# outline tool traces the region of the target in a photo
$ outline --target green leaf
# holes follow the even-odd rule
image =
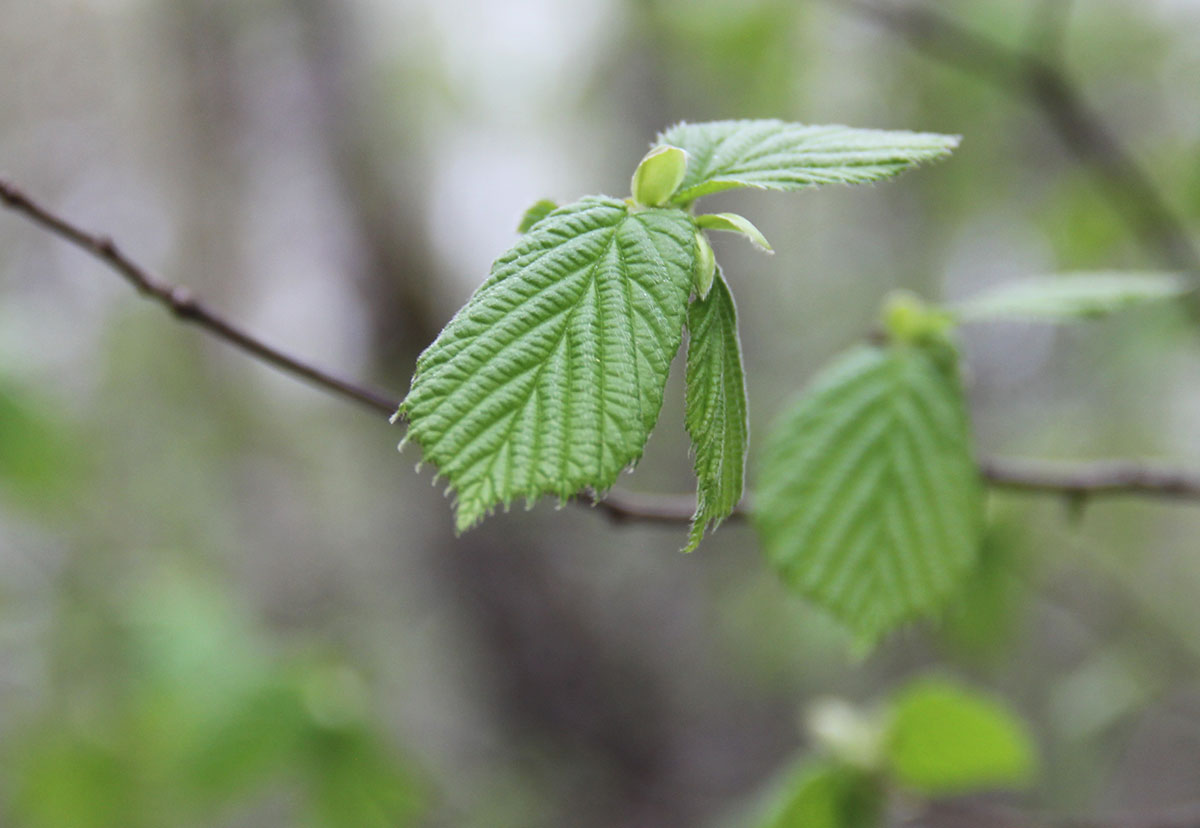
[[[553,201],[546,199],[542,199],[531,206],[524,214],[517,228],[518,232],[523,234],[529,232],[535,225],[552,212],[558,208],[558,205]]]
[[[878,828],[883,811],[883,797],[879,786],[869,775],[834,762],[821,761],[802,764],[793,771],[775,796],[764,817],[755,823],[758,828]]]
[[[839,358],[783,416],[766,439],[753,514],[769,560],[788,584],[834,615],[869,645],[901,622],[939,609],[977,558],[982,522],[981,483],[971,455],[964,403],[955,364],[943,365],[944,354],[910,346],[882,348],[862,346]]]
[[[656,146],[644,157],[636,169],[631,182],[632,197],[636,204],[643,206],[663,206],[678,187],[684,176],[687,163],[687,152],[672,146]]]
[[[1036,755],[1032,740],[1022,722],[1004,707],[993,700],[945,680],[922,679],[907,687],[894,700],[886,751],[892,774],[903,784],[926,795],[962,794],[992,788],[1018,786],[1028,781],[1036,768]]]
[[[748,436],[747,403],[735,305],[724,278],[719,273],[707,298],[693,302],[688,311],[689,342],[686,371],[685,423],[694,451],[694,467],[698,481],[697,506],[685,552],[694,551],[710,524],[714,529],[733,512],[742,496]]]
[[[840,126],[812,126],[772,120],[740,120],[677,125],[660,134],[658,142],[683,148],[690,156],[687,172],[671,203],[687,204],[704,195],[739,187],[788,191],[836,183],[864,183],[892,177],[917,164],[944,158],[959,143],[959,137],[928,133],[856,129]]]
[[[696,263],[694,277],[694,286],[699,300],[704,300],[712,288],[717,266],[714,252],[705,234],[698,229],[695,234],[696,252]]]
[[[1186,280],[1176,275],[1157,273],[1089,273],[1056,277],[1033,278],[1008,283],[966,302],[954,309],[961,320],[970,320],[1011,317],[1040,319],[1048,321],[1074,321],[1099,317],[1145,304],[1182,297],[1191,289]]]
[[[690,217],[677,209],[630,210],[624,202],[604,197],[589,197],[551,213],[494,264],[491,275],[419,359],[410,391],[401,408],[410,421],[407,438],[419,444],[426,459],[437,465],[457,494],[457,529],[466,530],[497,505],[553,493],[563,500],[589,487],[601,492],[612,485],[620,471],[639,458],[660,410],[669,366],[680,345],[685,310],[695,266],[695,227]]]
[[[696,225],[703,229],[711,229],[738,233],[769,254],[774,252],[769,242],[759,229],[743,216],[732,213],[720,213],[716,214],[703,214],[696,217]]]

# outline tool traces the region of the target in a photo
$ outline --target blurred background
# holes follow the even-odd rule
[[[9,212],[0,214],[0,824],[18,826],[736,826],[763,786],[809,746],[802,711],[823,696],[869,705],[915,674],[952,674],[1004,700],[1031,722],[1043,761],[1035,786],[1003,805],[1057,818],[1192,807],[1200,798],[1200,507],[1150,499],[1068,504],[1054,498],[994,494],[984,565],[942,623],[913,626],[861,658],[849,638],[768,572],[748,527],[733,523],[683,557],[684,528],[610,523],[600,511],[542,503],[454,537],[450,505],[413,449],[396,454],[401,428],[278,374],[140,300],[107,269]],[[961,0],[927,7],[984,40],[957,41],[901,4],[701,0],[0,0],[0,167],[25,189],[290,352],[402,395],[417,355],[482,279],[532,201],[628,192],[629,175],[657,132],[677,121],[748,117],[959,133],[965,140],[952,159],[876,187],[718,195],[710,207],[747,214],[777,247],[772,259],[729,237],[715,243],[739,305],[755,436],[826,360],[871,330],[883,295],[899,286],[949,301],[1020,276],[1071,270],[1185,268],[1200,222],[1200,6],[1188,0]],[[1194,317],[1152,308],[1069,329],[1001,323],[963,331],[979,452],[1056,459],[1142,456],[1200,469],[1200,364]],[[627,490],[680,493],[693,487],[676,369],[659,425]],[[1072,109],[1004,61],[1027,53],[1062,72],[1145,176],[1071,131]]]

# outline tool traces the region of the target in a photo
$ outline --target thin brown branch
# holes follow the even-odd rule
[[[398,401],[389,394],[324,370],[267,344],[224,317],[181,286],[174,286],[127,257],[110,238],[86,231],[35,201],[12,183],[0,177],[0,203],[88,253],[118,273],[142,295],[162,306],[182,321],[192,323],[259,360],[342,399],[354,402],[388,416],[398,408]],[[1068,463],[1042,461],[984,459],[980,464],[982,478],[997,488],[1076,498],[1123,495],[1200,500],[1200,475],[1131,461]],[[696,506],[693,495],[649,495],[613,490],[594,506],[616,522],[684,523],[690,520]],[[744,519],[750,507],[745,502],[730,519]]]
[[[1082,461],[1066,462],[1017,459],[984,458],[979,463],[981,476],[992,488],[1042,495],[1055,495],[1071,499],[1126,496],[1200,501],[1200,474],[1133,461]],[[615,521],[635,520],[662,523],[677,523],[690,519],[695,507],[695,497],[687,495],[647,495],[613,491],[604,502],[599,503]],[[747,499],[730,519],[744,519],[750,509]]]
[[[1200,253],[1186,229],[1148,175],[1098,114],[1090,108],[1059,66],[1031,50],[1008,47],[964,27],[946,15],[926,5],[889,4],[872,0],[841,0],[847,6],[867,16],[903,38],[920,54],[974,75],[1011,94],[1024,97],[1040,111],[1070,153],[1092,170],[1102,191],[1116,213],[1120,215],[1143,246],[1166,269],[1187,271],[1200,278]]]
[[[1200,474],[1133,461],[1100,461],[1065,463],[1037,460],[984,459],[980,463],[982,477],[994,487],[1037,494],[1056,494],[1079,497],[1120,496],[1146,496],[1181,499],[1200,499]]]
[[[0,201],[42,227],[98,258],[119,274],[144,297],[161,305],[182,321],[199,326],[221,339],[282,371],[341,397],[358,403],[388,416],[398,408],[398,402],[386,393],[343,378],[275,348],[227,319],[183,287],[170,284],[139,265],[123,253],[111,238],[86,231],[38,203],[10,181],[0,177]]]

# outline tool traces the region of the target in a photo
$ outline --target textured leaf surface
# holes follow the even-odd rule
[[[1016,786],[1028,781],[1035,768],[1036,756],[1032,741],[1023,723],[1004,707],[988,698],[945,680],[925,679],[908,686],[894,701],[887,751],[891,772],[906,786],[930,795],[960,794],[991,788]]]
[[[683,180],[672,201],[683,205],[701,196],[733,188],[748,187],[777,190],[793,190],[835,183],[863,183],[892,177],[917,164],[945,157],[958,143],[958,137],[936,134],[849,128],[842,126],[812,126],[772,120],[740,120],[676,125],[660,135],[657,142],[680,147],[689,153],[689,163]]]
[[[1091,273],[1021,280],[1003,285],[961,305],[956,311],[961,319],[1001,318],[1010,317],[1042,319],[1050,321],[1072,321],[1098,317],[1146,304],[1181,297],[1189,291],[1189,286],[1183,278],[1171,274],[1151,273]]]
[[[908,618],[937,610],[975,560],[980,539],[981,509],[980,481],[972,460],[961,389],[952,367],[941,367],[927,352],[914,347],[876,348],[863,346],[842,357],[822,375],[768,435],[756,492],[755,519],[768,557],[786,582],[835,615],[868,644]]]
[[[694,223],[679,210],[648,209],[631,213],[622,201],[591,196],[550,213],[494,265],[489,278],[420,357],[410,391],[401,408],[409,420],[408,438],[419,444],[426,459],[437,465],[457,494],[457,526],[460,531],[473,525],[496,505],[547,494],[569,497],[589,486],[599,491],[609,488],[621,470],[639,457],[658,416],[670,363],[679,347],[695,261]]]
[[[688,309],[689,342],[686,372],[686,426],[694,450],[694,467],[698,481],[697,506],[685,552],[695,550],[710,523],[714,528],[732,513],[742,496],[748,435],[747,403],[735,307],[732,296],[719,272],[706,299],[693,302]]]

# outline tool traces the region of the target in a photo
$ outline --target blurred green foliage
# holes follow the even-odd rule
[[[206,580],[178,570],[144,582],[112,618],[78,619],[81,644],[110,654],[114,661],[92,665],[29,713],[29,722],[4,743],[3,761],[11,799],[5,822],[32,828],[132,828],[168,825],[213,825],[234,815],[278,811],[292,824],[328,827],[415,825],[427,799],[423,784],[373,724],[365,680],[343,661],[324,653],[275,654],[261,641],[262,633]]]
[[[889,770],[900,784],[927,795],[947,795],[994,787],[1020,786],[1030,781],[1036,768],[1035,749],[1023,723],[1005,708],[993,701],[945,680],[925,679],[903,689],[891,702],[885,749]]]
[[[87,481],[80,479],[86,468],[86,449],[77,433],[51,405],[23,388],[7,381],[0,374],[0,494],[23,509],[44,513],[60,506],[65,500],[79,495]]]
[[[810,812],[828,814],[856,773],[831,768],[794,727],[795,712],[820,695],[874,702],[932,665],[964,675],[1019,710],[1043,750],[1036,782],[1008,801],[1041,813],[1148,811],[1200,796],[1197,509],[1138,500],[1074,503],[1010,493],[988,495],[990,527],[979,567],[942,623],[906,631],[869,658],[847,658],[845,633],[766,574],[751,535],[729,524],[702,554],[680,561],[672,531],[607,523],[583,508],[515,513],[455,541],[440,493],[396,459],[388,426],[288,382],[146,308],[106,275],[6,213],[0,222],[0,824],[24,826],[370,824],[369,811],[400,824],[428,801],[433,823],[465,828],[709,824],[802,751]],[[882,188],[787,197],[722,195],[712,209],[746,212],[777,247],[770,261],[735,240],[713,240],[738,301],[754,436],[829,358],[872,330],[881,298],[897,286],[953,302],[1034,273],[1162,268],[1082,162],[1023,96],[913,51],[904,39],[837,3],[628,0],[533,3],[183,0],[11,3],[0,27],[0,159],[31,190],[285,347],[403,392],[412,360],[485,274],[520,212],[540,197],[623,189],[648,136],[680,119],[755,117],[963,134],[953,160]],[[1194,320],[1148,311],[1064,330],[1008,322],[976,326],[962,337],[979,453],[1066,459],[1129,456],[1200,468]],[[1070,78],[1196,237],[1200,227],[1200,22],[1191,3],[950,0],[932,5],[983,36],[1061,56]],[[658,428],[630,486],[669,493],[693,485],[683,429]],[[669,390],[662,422],[681,422],[682,387]],[[433,794],[407,759],[445,780]],[[1068,7],[1057,39],[1042,14]]]

